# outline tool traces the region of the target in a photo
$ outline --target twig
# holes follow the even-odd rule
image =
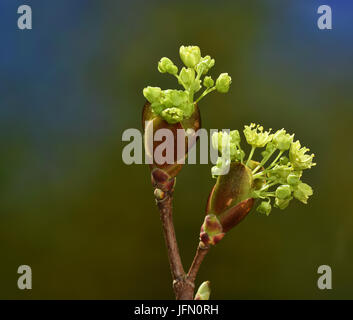
[[[192,300],[194,293],[194,282],[201,263],[209,248],[200,242],[193,262],[189,272],[186,276],[180,256],[176,238],[172,215],[173,209],[173,195],[175,180],[167,179],[162,171],[152,171],[152,183],[154,187],[154,193],[157,205],[159,209],[163,232],[167,249],[169,262],[173,281],[173,287],[175,294],[177,300]]]
[[[204,258],[208,252],[209,251],[209,247],[207,246],[202,242],[200,242],[197,248],[195,256],[191,266],[188,273],[187,278],[190,282],[194,283],[195,280],[199,269]]]
[[[157,204],[160,211],[160,217],[162,222],[162,226],[168,254],[171,272],[172,274],[173,280],[177,280],[182,278],[185,274],[181,260],[177,243],[175,233],[172,217],[172,196],[167,194],[163,200],[157,200]]]
[[[173,221],[172,216],[172,190],[164,192],[159,189],[155,189],[155,195],[157,194],[160,196],[156,197],[156,201],[160,212],[160,216],[169,259],[170,268],[173,280],[173,287],[175,294],[177,300],[192,300],[194,291],[194,283],[189,281],[186,276],[181,260],[177,243]],[[161,195],[160,190],[162,193]]]

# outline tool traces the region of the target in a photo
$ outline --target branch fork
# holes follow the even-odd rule
[[[193,262],[188,272],[185,273],[181,259],[177,242],[175,232],[172,214],[173,210],[172,202],[173,200],[173,194],[175,182],[175,178],[166,182],[157,181],[152,173],[152,181],[154,188],[154,192],[156,203],[159,209],[163,232],[167,249],[171,273],[172,275],[174,292],[177,300],[193,300],[196,276],[203,260],[209,249],[209,247],[202,242],[199,243]]]

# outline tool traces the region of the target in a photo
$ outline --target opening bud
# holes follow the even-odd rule
[[[230,85],[232,81],[231,82],[231,77],[227,74],[229,73],[223,73],[217,78],[216,83],[216,88],[218,92],[223,93],[227,93],[229,90]]]
[[[210,295],[211,291],[210,285],[210,281],[204,281],[200,286],[195,296],[195,299],[193,300],[209,300]]]
[[[196,66],[199,62],[201,58],[201,54],[200,49],[198,46],[181,46],[179,50],[180,57],[183,62],[185,65],[186,66],[192,68]]]

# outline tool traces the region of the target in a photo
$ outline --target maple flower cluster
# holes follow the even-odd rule
[[[163,90],[159,87],[153,87],[149,86],[143,89],[143,94],[151,105],[152,111],[169,123],[177,123],[190,118],[195,109],[195,105],[205,96],[209,93],[215,90],[221,93],[227,93],[231,83],[231,77],[226,73],[221,73],[215,82],[211,76],[205,76],[208,72],[215,64],[215,60],[208,55],[202,57],[199,46],[181,46],[179,52],[180,57],[185,66],[178,73],[179,69],[168,57],[162,57],[158,64],[158,71],[161,73],[167,73],[175,76],[179,83],[185,90],[169,89]],[[202,94],[195,100],[194,95],[201,90],[202,86],[206,87]],[[204,76],[203,80],[200,79]]]
[[[317,165],[313,162],[314,154],[308,154],[309,149],[301,146],[301,144],[298,140],[294,142],[294,134],[289,134],[283,129],[271,133],[272,130],[264,131],[263,126],[252,124],[246,125],[243,131],[247,143],[252,147],[249,155],[246,160],[245,154],[240,145],[241,139],[238,130],[227,132],[226,131],[213,133],[212,142],[214,148],[218,149],[220,155],[216,164],[212,169],[212,176],[220,176],[223,168],[227,163],[238,162],[248,167],[251,171],[253,181],[254,181],[250,196],[255,199],[260,199],[261,201],[256,210],[269,216],[273,205],[278,208],[285,209],[292,199],[296,199],[306,204],[309,198],[313,193],[312,188],[301,180],[303,171]],[[259,162],[252,159],[257,148],[266,148],[261,153],[262,158]]]

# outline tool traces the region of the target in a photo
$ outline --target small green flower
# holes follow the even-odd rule
[[[227,133],[226,131],[218,132],[213,133],[212,138],[212,144],[214,148],[218,150],[223,157],[229,157],[233,161],[240,160],[244,158],[245,154],[240,147],[240,142],[241,138],[238,130],[234,130]]]
[[[227,93],[229,90],[230,85],[232,81],[231,82],[231,77],[227,74],[229,73],[223,73],[217,78],[216,83],[216,88],[218,92],[223,93]]]
[[[294,197],[305,204],[307,204],[307,199],[308,201],[309,196],[313,195],[313,191],[311,187],[308,184],[304,183],[299,183],[295,188],[293,194]]]
[[[164,105],[158,102],[155,102],[151,104],[151,106],[152,110],[155,114],[160,115],[163,110],[165,109]]]
[[[178,108],[174,107],[173,107],[165,109],[161,113],[161,115],[167,122],[172,124],[175,123],[179,122],[183,120],[184,114],[182,110]]]
[[[198,80],[196,78],[191,87],[191,89],[194,93],[198,92],[201,88],[201,80]]]
[[[233,130],[229,133],[231,140],[231,144],[233,144],[238,147],[240,148],[240,144],[241,140],[240,134],[238,130]]]
[[[301,174],[302,176],[302,171],[295,171],[291,173],[290,173],[287,178],[287,183],[290,185],[295,186],[293,185],[298,185],[300,182]]]
[[[276,207],[282,210],[286,208],[289,204],[290,202],[293,198],[291,197],[287,199],[283,199],[275,198],[275,207]]]
[[[231,183],[234,188],[235,182],[230,178],[223,177],[229,170],[225,173],[224,168],[227,166],[231,168],[238,165],[242,165],[250,171],[252,183],[247,196],[252,199],[263,199],[256,211],[269,215],[271,208],[271,199],[275,198],[274,206],[278,208],[283,209],[287,207],[292,199],[295,198],[306,204],[308,199],[313,193],[311,186],[301,182],[302,173],[303,168],[309,168],[314,165],[311,161],[313,156],[306,155],[307,148],[300,148],[300,142],[293,143],[293,135],[288,134],[284,129],[278,130],[275,134],[271,134],[271,129],[265,132],[262,126],[251,123],[249,126],[245,126],[244,133],[247,142],[252,147],[245,163],[244,159],[245,155],[240,145],[241,140],[239,132],[235,130],[228,133],[225,131],[214,133],[212,137],[212,143],[213,147],[218,149],[220,155],[216,165],[211,169],[213,177],[218,176],[216,180],[222,179],[223,183]],[[261,163],[252,159],[255,153],[256,148],[266,146],[266,149],[261,153],[262,157]],[[289,151],[289,158],[283,154]]]
[[[317,164],[312,162],[312,161],[314,157],[314,154],[309,155],[305,153],[310,150],[311,149],[309,149],[305,147],[301,148],[301,145],[299,141],[298,141],[291,143],[291,147],[289,153],[289,158],[292,165],[294,169],[298,170],[302,170],[310,168],[316,165]]]
[[[163,90],[157,87],[148,87],[143,90],[143,94],[150,103],[150,107],[153,113],[161,117],[166,121],[170,123],[175,123],[176,119],[180,119],[180,122],[191,118],[195,111],[195,107],[201,99],[211,92],[217,90],[221,92],[227,92],[231,81],[227,74],[222,74],[218,80],[218,84],[216,87],[211,77],[200,78],[215,64],[215,60],[209,56],[201,57],[200,47],[194,46],[181,46],[179,50],[180,56],[186,67],[182,68],[179,74],[177,66],[168,58],[164,57],[159,61],[158,66],[159,72],[172,74],[177,78],[178,82],[184,89],[184,91],[172,89]],[[202,88],[202,82],[206,88],[195,100],[194,95]],[[164,110],[177,107],[180,111],[167,111]]]
[[[143,89],[143,94],[145,97],[150,103],[159,102],[162,96],[162,92],[161,88],[157,87],[153,87],[149,86]]]
[[[179,109],[182,110],[185,118],[190,118],[193,113],[195,109],[195,108],[194,104],[189,102],[182,103],[184,104],[179,105]]]
[[[212,87],[214,85],[214,81],[211,76],[207,76],[204,78],[203,85],[207,88]]]
[[[242,161],[242,160],[245,156],[245,152],[241,149],[240,144],[241,140],[240,135],[238,130],[237,130],[230,131],[230,135],[229,133],[230,139],[230,156],[232,161]]]
[[[201,52],[199,47],[197,46],[181,46],[179,50],[180,57],[184,64],[184,65],[188,67],[193,68],[198,64],[201,58]]]
[[[161,100],[161,104],[163,104],[164,108],[170,108],[175,106],[173,100],[173,93],[172,95],[173,90],[169,89],[165,90],[164,89]]]
[[[289,166],[285,165],[274,165],[276,166],[269,170],[268,171],[268,175],[269,181],[278,183],[283,184],[287,184],[287,179],[288,175],[292,172],[292,170]]]
[[[211,171],[212,177],[220,176],[226,174],[227,172],[227,167],[229,171],[230,161],[230,159],[223,156],[222,157],[218,157],[216,164],[216,165],[211,168]]]
[[[225,149],[225,145],[229,144],[230,146],[230,138],[229,134],[225,131],[220,131],[222,132],[214,132],[212,136],[212,144],[215,149],[219,149],[218,150],[222,155],[223,149]]]
[[[268,131],[263,132],[263,127],[259,125],[255,125],[254,123],[251,123],[249,127],[246,124],[244,131],[243,131],[247,141],[249,145],[256,148],[263,147],[272,140],[273,135],[271,134],[270,133],[271,129]]]
[[[181,71],[180,70],[179,78],[181,82],[189,88],[192,86],[195,80],[195,73],[194,69],[188,68],[183,67]]]
[[[267,157],[271,156],[276,149],[275,144],[272,142],[268,142],[270,143],[267,143],[265,151],[261,152],[261,154],[263,158],[267,158]]]
[[[276,190],[275,194],[278,199],[283,200],[290,198],[291,194],[291,189],[289,185],[280,185]]]
[[[158,71],[162,73],[169,73],[173,75],[176,75],[178,71],[178,69],[170,59],[166,57],[161,58],[161,59],[158,64]]]
[[[289,159],[285,156],[281,157],[280,156],[279,163],[281,165],[287,165],[289,161]]]
[[[210,69],[214,66],[215,62],[215,60],[211,58],[211,57],[207,55],[207,56],[201,58],[199,63],[197,64],[196,69],[197,73],[201,75],[203,75],[207,74]]]
[[[258,206],[256,210],[260,213],[266,214],[268,216],[270,214],[272,207],[270,203],[270,201],[262,201],[259,206]]]
[[[166,105],[168,107],[178,107],[190,101],[189,100],[188,92],[180,90],[166,90],[164,91],[163,104]]]
[[[287,134],[286,131],[287,130],[281,129],[274,133],[272,141],[275,147],[281,151],[285,151],[289,149],[293,140],[294,136],[294,134],[292,135]]]
[[[222,142],[223,132],[214,132],[211,137],[212,144],[213,148],[214,148],[220,151],[221,153],[222,147]]]

